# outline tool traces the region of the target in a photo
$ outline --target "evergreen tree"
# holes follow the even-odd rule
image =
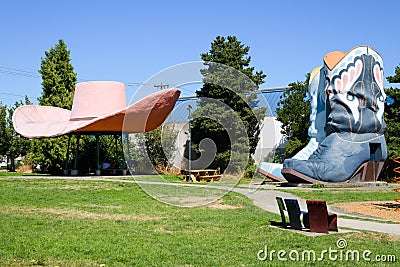
[[[244,171],[243,167],[239,164],[235,166],[235,163],[246,161],[251,164],[252,160],[246,151],[248,151],[253,154],[257,145],[260,131],[260,126],[265,114],[265,108],[257,108],[257,97],[255,93],[259,85],[263,83],[266,76],[262,71],[258,71],[254,72],[254,67],[249,67],[251,58],[248,54],[250,48],[241,43],[235,36],[222,37],[218,36],[211,44],[211,49],[206,53],[200,54],[207,68],[202,70],[204,86],[196,92],[197,97],[218,100],[225,104],[239,116],[246,129],[246,133],[248,141],[247,147],[235,148],[236,151],[242,151],[243,153],[232,154],[231,141],[228,132],[236,134],[236,125],[232,121],[232,116],[223,108],[215,103],[211,103],[207,101],[200,100],[198,104],[199,108],[192,114],[195,118],[192,123],[192,138],[193,148],[197,155],[201,153],[199,145],[201,140],[208,138],[214,141],[217,147],[217,153],[215,159],[209,167],[224,171],[232,157],[233,168],[229,172],[239,172]],[[231,124],[226,130],[227,125],[223,126],[213,118],[218,117],[222,121]],[[196,159],[196,155],[193,155],[193,159]]]
[[[39,104],[43,106],[53,106],[67,109],[71,109],[72,105],[74,91],[77,78],[71,63],[70,52],[63,40],[59,40],[55,46],[48,51],[45,52],[45,57],[41,59],[41,68],[39,72],[42,76],[42,93],[39,99]]]
[[[392,160],[395,158],[400,156],[400,119],[399,121],[400,113],[400,88],[392,88],[385,89],[385,93],[387,94],[388,98],[387,104],[385,106],[385,120],[387,127],[385,134],[385,138],[387,143],[388,153],[388,159],[385,171],[383,175],[386,176],[386,180],[391,180],[395,177],[400,175],[393,172],[394,168],[399,166]],[[395,75],[387,77],[388,82],[393,83],[400,83],[400,66],[395,67]]]
[[[67,109],[71,109],[76,81],[76,75],[71,64],[70,52],[63,40],[59,40],[57,44],[49,50],[45,52],[45,57],[41,59],[41,68],[39,72],[42,76],[42,93],[38,100],[40,105],[47,106],[53,106]],[[41,166],[42,171],[52,173],[57,173],[61,172],[66,155],[68,138],[67,136],[60,136],[62,137],[47,139],[37,139],[32,142],[31,149],[33,162]]]
[[[389,76],[387,77],[387,81],[390,83],[400,83],[400,66],[397,66],[395,69],[395,75],[393,76]]]

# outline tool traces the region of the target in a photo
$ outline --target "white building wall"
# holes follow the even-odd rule
[[[257,146],[255,153],[253,157],[257,165],[263,161],[271,162],[273,158],[276,148],[282,148],[286,144],[284,136],[280,133],[281,129],[281,123],[275,119],[277,117],[265,117],[263,122],[262,127],[260,134],[260,139]],[[174,166],[178,168],[184,168],[187,160],[183,157],[184,153],[185,145],[188,139],[188,122],[174,122],[174,130],[179,132],[176,141],[176,148],[177,152],[171,162],[173,162]]]
[[[255,153],[253,157],[257,164],[263,161],[269,162],[272,161],[276,148],[283,148],[286,143],[284,137],[281,133],[281,123],[274,117],[265,117],[263,123],[262,128],[260,134],[260,139],[257,146]]]

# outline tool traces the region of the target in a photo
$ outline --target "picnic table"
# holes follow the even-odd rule
[[[190,173],[193,181],[196,182],[201,182],[205,181],[207,182],[218,181],[221,177],[218,170],[212,169],[204,169],[200,170],[191,170]],[[185,176],[186,181],[188,180],[187,177],[189,175],[189,171],[187,170],[181,170],[181,174]]]

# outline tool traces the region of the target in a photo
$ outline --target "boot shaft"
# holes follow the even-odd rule
[[[326,55],[324,59],[325,79],[325,89],[327,96],[327,120],[326,131],[328,135],[334,132],[342,133],[347,132],[354,134],[372,133],[383,134],[386,128],[383,116],[384,114],[384,104],[386,97],[383,87],[383,62],[381,56],[371,48],[367,46],[362,46],[354,48],[347,53],[339,52],[333,52]]]

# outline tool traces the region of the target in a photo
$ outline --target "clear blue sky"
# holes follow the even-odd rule
[[[258,70],[264,71],[267,75],[263,88],[284,86],[294,81],[303,81],[306,73],[323,63],[323,56],[327,53],[336,50],[346,51],[358,45],[370,45],[382,55],[385,65],[385,76],[394,75],[394,68],[400,64],[400,30],[398,24],[400,1],[395,0],[367,1],[353,0],[327,1],[253,1],[213,0],[191,1],[127,1],[118,0],[108,1],[95,0],[41,1],[20,0],[8,1],[2,0],[0,12],[1,37],[0,48],[0,101],[4,104],[11,104],[27,95],[37,103],[36,99],[41,93],[41,79],[37,72],[40,67],[40,61],[46,51],[55,45],[59,39],[63,39],[71,52],[72,62],[79,81],[98,80],[114,80],[124,82],[144,82],[152,75],[168,67],[182,63],[200,60],[200,54],[208,51],[211,43],[216,36],[234,35],[246,45],[250,46],[251,64]],[[136,87],[127,87],[129,96]],[[8,69],[22,70],[16,72]],[[26,77],[33,74],[37,77]]]

